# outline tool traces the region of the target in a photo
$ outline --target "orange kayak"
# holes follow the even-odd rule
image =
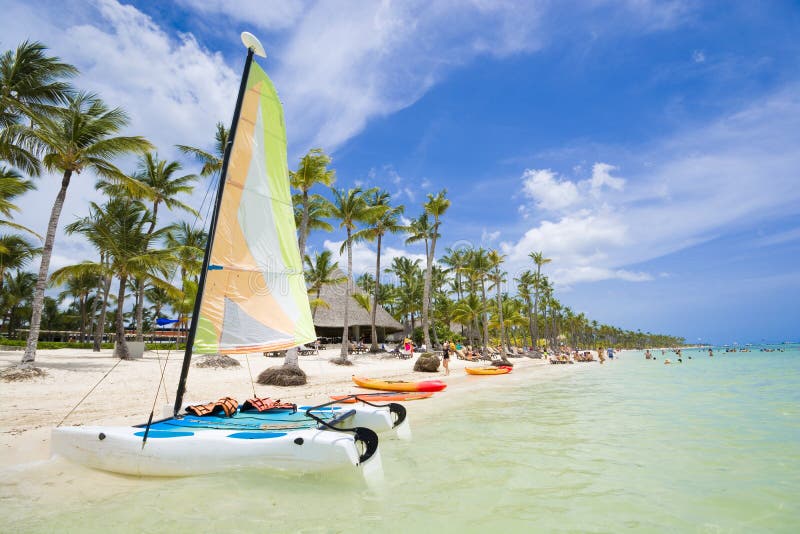
[[[406,401],[424,399],[434,395],[430,392],[388,392],[384,393],[372,393],[360,394],[356,397],[349,395],[337,395],[331,396],[331,399],[337,400],[341,403],[355,403],[361,400],[372,402],[383,402]]]
[[[365,388],[385,391],[406,392],[433,392],[440,391],[446,388],[448,385],[440,380],[432,380],[415,382],[383,380],[352,376],[353,383]]]
[[[475,375],[495,375],[506,374],[510,372],[512,368],[506,367],[488,367],[474,368],[466,367],[465,370],[468,374]]]

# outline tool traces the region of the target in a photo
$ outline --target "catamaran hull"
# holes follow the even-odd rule
[[[97,469],[122,474],[142,476],[189,476],[244,469],[263,469],[303,473],[324,472],[356,467],[380,458],[373,458],[361,463],[358,444],[352,434],[314,429],[307,429],[287,432],[233,433],[229,430],[205,430],[201,432],[157,432],[149,434],[146,446],[142,447],[142,428],[134,427],[66,427],[54,429],[52,435],[52,452],[73,462]]]

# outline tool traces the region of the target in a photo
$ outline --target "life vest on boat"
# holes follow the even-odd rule
[[[230,397],[224,397],[215,402],[205,404],[188,406],[186,409],[187,413],[199,416],[215,415],[219,413],[223,413],[228,417],[232,417],[236,412],[238,408],[238,401]]]
[[[261,398],[254,397],[244,402],[241,409],[243,411],[254,411],[263,412],[274,409],[291,409],[293,412],[297,410],[297,405],[292,403],[284,403],[279,400],[273,400],[269,397]]]

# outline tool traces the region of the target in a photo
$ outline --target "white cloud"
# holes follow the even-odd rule
[[[695,50],[692,54],[692,58],[695,63],[701,63],[705,62],[706,58],[705,53],[701,50]]]
[[[736,227],[800,213],[800,154],[796,149],[796,134],[800,129],[800,100],[796,86],[789,86],[742,109],[704,126],[694,125],[670,138],[663,139],[640,151],[632,158],[642,169],[625,181],[610,174],[614,167],[605,163],[594,164],[592,178],[576,184],[578,199],[574,198],[567,181],[557,181],[550,170],[538,182],[547,186],[533,191],[543,199],[545,191],[554,198],[550,206],[570,206],[570,210],[537,221],[516,241],[502,244],[512,271],[530,268],[529,251],[542,251],[554,260],[549,268],[554,279],[561,284],[613,278],[632,281],[646,281],[653,275],[625,268],[707,241]],[[795,228],[761,240],[764,245],[794,239],[797,234]],[[526,170],[520,178],[525,189],[537,171]],[[568,190],[570,202],[559,202],[555,191]],[[571,204],[586,206],[577,211]]]
[[[488,246],[495,242],[499,237],[501,233],[500,231],[489,232],[485,229],[483,229],[481,237],[481,242],[483,246]]]
[[[609,172],[617,169],[617,167],[604,163],[594,163],[592,170],[592,176],[589,182],[592,192],[598,194],[604,186],[617,191],[622,191],[626,180],[620,178],[612,177]]]
[[[271,31],[288,29],[295,25],[308,6],[308,2],[297,0],[288,1],[282,0],[238,0],[234,3],[223,0],[179,0],[180,3],[185,5],[193,11],[216,17],[223,13],[232,20],[249,25],[256,25],[259,29]]]
[[[523,193],[528,197],[536,201],[537,207],[547,210],[557,211],[574,205],[580,198],[577,186],[573,182],[566,180],[558,180],[554,172],[548,169],[539,170],[529,169],[523,173]]]

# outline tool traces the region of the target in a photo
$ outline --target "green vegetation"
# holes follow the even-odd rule
[[[132,328],[141,341],[161,314],[171,314],[185,327],[193,307],[206,239],[200,212],[186,202],[200,178],[206,176],[208,190],[219,177],[230,132],[219,122],[209,140],[210,149],[180,145],[176,148],[197,161],[199,168],[185,173],[180,163],[159,158],[153,145],[143,137],[120,135],[130,122],[126,111],[72,85],[79,71],[49,53],[44,44],[27,41],[0,54],[0,330],[9,338],[3,344],[25,347],[22,364],[32,364],[38,348],[68,347],[101,349],[105,333],[113,328],[119,340]],[[347,253],[347,277],[353,278],[353,245],[358,242],[376,243],[375,271],[358,282],[367,295],[359,304],[372,313],[372,350],[377,350],[374,322],[378,304],[384,307],[428,346],[449,339],[461,339],[476,346],[499,345],[662,346],[683,344],[683,338],[622,330],[595,322],[563,305],[555,296],[554,283],[541,271],[551,260],[541,252],[531,252],[530,268],[512,279],[503,268],[506,259],[499,251],[480,248],[449,248],[436,257],[450,203],[445,190],[429,195],[409,224],[402,219],[407,207],[393,204],[389,194],[376,188],[337,189],[330,157],[320,148],[312,148],[290,173],[300,250],[305,260],[312,308],[327,305],[319,299],[321,286],[341,281],[334,273],[337,264],[329,251],[304,255],[310,232],[333,232],[335,226],[343,235],[340,253]],[[94,250],[94,255],[50,273],[50,263],[69,185],[74,180],[91,180],[105,198],[88,206],[87,213],[63,225],[66,233],[82,237]],[[44,237],[13,221],[21,197],[38,185],[56,192]],[[407,244],[424,244],[425,261],[395,257],[389,266],[381,266],[382,241],[391,234],[403,234]],[[78,343],[52,343],[46,339],[54,331],[75,332]],[[137,155],[135,168],[118,168],[117,161],[129,161]],[[349,298],[344,298],[345,337],[347,333]],[[284,365],[297,366],[297,359],[290,350]],[[118,344],[117,356],[128,357],[125,342]],[[171,225],[162,222],[164,211],[172,212]],[[44,294],[48,285],[58,292],[55,298]],[[347,344],[342,347],[341,362],[347,363]],[[14,339],[27,329],[27,342]]]

